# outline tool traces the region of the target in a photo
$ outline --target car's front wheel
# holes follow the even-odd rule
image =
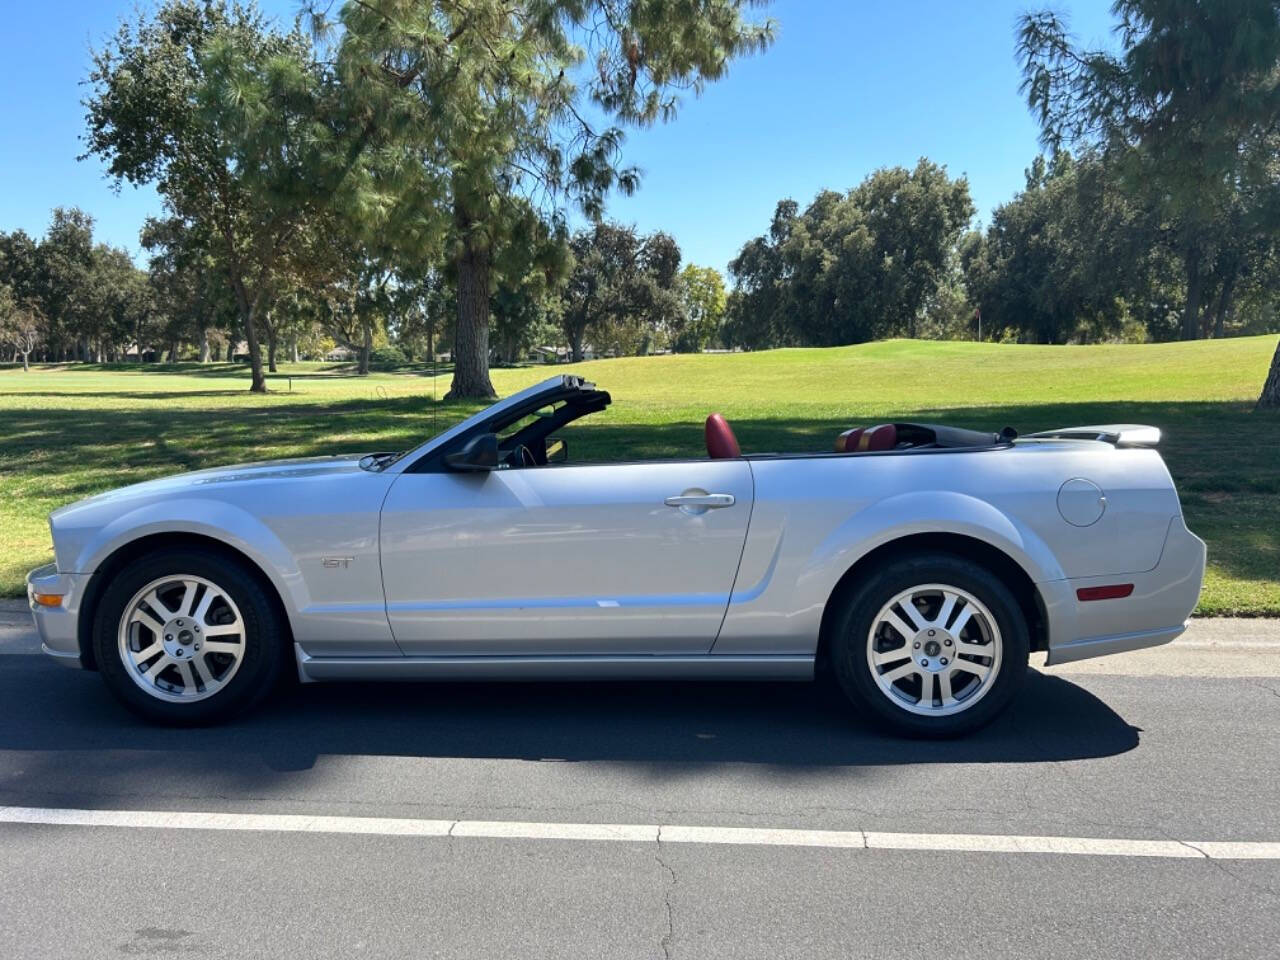
[[[966,733],[987,723],[1007,705],[1024,679],[1029,655],[1029,633],[1025,617],[1008,587],[987,568],[948,553],[905,557],[890,563],[845,593],[836,612],[828,647],[835,675],[846,696],[881,724],[904,735],[946,737]]]
[[[110,690],[127,706],[148,719],[169,723],[204,723],[223,718],[252,706],[270,690],[280,673],[285,648],[278,617],[261,582],[240,564],[219,553],[195,549],[164,549],[137,560],[114,576],[98,604],[93,636],[97,665]]]

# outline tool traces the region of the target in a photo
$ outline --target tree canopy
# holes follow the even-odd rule
[[[598,220],[610,190],[634,191],[640,175],[622,161],[623,127],[673,119],[680,95],[723,77],[732,58],[764,49],[772,38],[772,24],[745,20],[744,10],[767,5],[767,0],[703,0],[695,4],[673,0],[434,0],[383,0],[377,4],[349,1],[340,9],[337,74],[350,120],[360,131],[356,146],[405,144],[426,166],[448,234],[449,259],[456,278],[457,316],[453,397],[488,397],[494,393],[488,377],[489,327],[495,256],[519,226],[529,202],[553,223],[571,206]],[[313,26],[323,36],[331,25],[318,4],[310,9]]]
[[[914,169],[881,168],[845,194],[824,190],[802,212],[792,200],[779,202],[769,234],[748,242],[729,267],[738,288],[730,306],[730,338],[739,345],[758,347],[792,342],[816,345],[854,343],[894,334],[914,336],[919,320],[946,280],[957,242],[975,212],[965,178],[951,179],[942,167],[922,158]]]

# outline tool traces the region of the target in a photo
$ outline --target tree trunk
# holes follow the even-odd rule
[[[267,327],[268,349],[268,368],[269,372],[278,373],[276,360],[277,354],[277,333],[274,326],[269,324]]]
[[[263,368],[261,350],[257,332],[257,315],[260,309],[263,292],[261,286],[254,299],[250,301],[243,282],[237,278],[233,278],[232,285],[241,319],[244,327],[248,349],[251,369],[251,381],[250,392],[261,393],[267,392]]]
[[[368,317],[362,316],[360,320],[363,334],[362,341],[358,356],[358,375],[367,376],[370,371],[370,357],[372,345],[372,325]]]
[[[167,362],[172,364],[177,363],[180,344],[178,340],[175,339],[170,341],[169,353]]]
[[[234,362],[235,342],[233,336],[228,342],[226,354],[226,362],[230,363]]]
[[[571,332],[570,337],[571,357],[573,363],[582,362],[584,358],[583,347],[583,342],[585,330],[578,329]]]
[[[261,351],[256,328],[256,311],[252,307],[244,319],[251,371],[251,392],[260,393],[267,393]]]
[[[1198,340],[1199,330],[1200,304],[1203,280],[1200,270],[1201,255],[1198,249],[1192,248],[1186,252],[1184,263],[1186,272],[1187,298],[1183,314],[1181,334],[1181,340]]]
[[[267,392],[263,368],[261,350],[257,332],[256,311],[257,304],[250,304],[244,296],[240,294],[241,318],[245,333],[251,369],[251,381],[250,392],[261,393]]]
[[[199,356],[199,362],[203,364],[210,362],[211,350],[209,341],[207,328],[202,328],[200,333]]]
[[[1233,270],[1225,278],[1215,313],[1213,331],[1213,336],[1218,339],[1224,338],[1225,319],[1230,308],[1234,285],[1236,281],[1237,271]]]
[[[490,250],[485,247],[475,248],[469,244],[457,262],[457,288],[458,310],[456,334],[453,346],[454,373],[451,387],[445,399],[493,399],[496,395],[489,376],[490,268]]]
[[[23,367],[24,373],[29,371],[29,352],[23,352]]]
[[[1273,357],[1268,377],[1263,387],[1256,409],[1280,410],[1280,343],[1278,341],[1276,351]]]
[[[295,335],[291,340],[291,358],[293,363],[299,363],[299,349],[297,337]]]

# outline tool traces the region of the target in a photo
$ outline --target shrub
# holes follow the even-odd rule
[[[405,354],[398,346],[390,345],[375,347],[370,354],[370,365],[377,367],[393,367],[406,364],[408,360]]]

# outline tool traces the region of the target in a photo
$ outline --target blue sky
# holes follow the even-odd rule
[[[647,230],[664,229],[676,236],[688,260],[722,269],[746,240],[765,231],[777,200],[790,196],[804,204],[821,188],[846,189],[880,166],[913,165],[922,154],[968,177],[981,220],[1022,186],[1024,170],[1037,151],[1037,129],[1020,96],[1013,32],[1017,15],[1044,0],[898,0],[892,4],[858,0],[775,0],[769,12],[779,23],[778,41],[766,54],[733,64],[727,77],[697,99],[687,98],[675,123],[629,134],[625,158],[645,172],[642,189],[631,198],[614,197],[609,214]],[[90,46],[100,44],[133,5],[125,0],[47,0],[38,4],[12,4],[0,49],[0,229],[42,233],[54,205],[78,205],[96,218],[99,238],[138,252],[138,228],[160,205],[153,192],[125,186],[117,197],[96,160],[77,162],[83,125],[82,96]],[[1058,0],[1051,6],[1068,14],[1074,31],[1087,41],[1106,42],[1110,32],[1109,0]],[[296,0],[264,0],[262,7],[290,21],[298,8]]]

